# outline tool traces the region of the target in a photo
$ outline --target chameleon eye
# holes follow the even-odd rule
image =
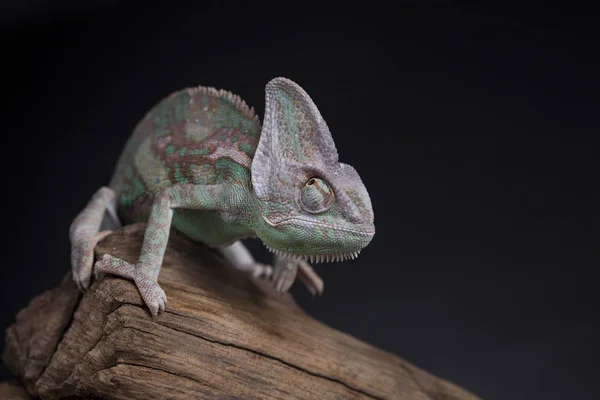
[[[307,211],[314,213],[319,213],[325,211],[333,204],[334,194],[332,190],[326,182],[319,178],[313,177],[306,181],[301,192],[301,200],[302,204]]]

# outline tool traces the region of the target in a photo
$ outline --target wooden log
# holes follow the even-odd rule
[[[434,376],[394,355],[332,328],[312,318],[298,307],[289,293],[278,294],[265,282],[252,280],[232,268],[215,252],[173,231],[158,280],[168,296],[167,312],[153,318],[144,306],[134,284],[127,280],[112,276],[94,282],[87,294],[81,295],[68,274],[57,287],[38,296],[17,315],[16,322],[7,329],[4,362],[15,373],[32,396],[43,399],[82,398],[129,399],[419,399],[472,400],[479,398],[452,383]],[[141,246],[144,224],[127,227],[108,236],[97,246],[96,257],[109,253],[133,263],[137,259]]]
[[[0,399],[5,400],[31,400],[32,398],[24,388],[17,382],[0,382]]]

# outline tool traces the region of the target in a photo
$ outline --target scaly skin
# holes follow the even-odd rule
[[[313,101],[296,83],[284,78],[275,78],[267,84],[265,122],[263,127],[253,111],[237,96],[225,91],[202,87],[181,90],[172,94],[152,108],[136,127],[119,160],[109,186],[99,191],[73,223],[71,229],[73,277],[83,291],[89,286],[93,251],[104,212],[111,200],[116,199],[119,218],[125,223],[148,222],[140,257],[135,265],[108,255],[94,263],[96,275],[111,273],[134,281],[153,316],[165,309],[167,298],[157,281],[171,227],[195,240],[219,248],[233,265],[256,276],[271,278],[276,290],[287,291],[297,275],[314,295],[323,291],[323,282],[306,261],[332,261],[356,257],[374,236],[373,212],[369,196],[357,172],[349,165],[340,163],[330,132]],[[257,236],[276,255],[273,267],[256,263],[239,240]]]
[[[110,231],[99,232],[99,231],[108,203],[115,198],[115,194],[113,190],[106,187],[102,187],[93,195],[88,204],[72,222],[69,233],[72,246],[71,259],[71,263],[73,267],[73,277],[80,290],[87,290],[91,276],[94,259],[94,249],[97,242],[107,235]]]

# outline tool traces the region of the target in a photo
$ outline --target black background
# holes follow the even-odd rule
[[[375,211],[376,237],[356,261],[316,266],[327,285],[323,296],[313,300],[299,283],[291,289],[302,306],[311,314],[328,324],[396,354],[487,399],[593,399],[599,370],[596,363],[599,307],[594,269],[599,265],[599,203],[597,149],[600,68],[595,19],[537,8],[534,13],[458,9],[450,6],[421,9],[410,7],[386,8],[373,4],[327,8],[323,5],[303,8],[282,2],[268,6],[223,4],[190,6],[180,2],[90,2],[87,6],[37,1],[37,8],[6,2],[2,13],[3,63],[3,207],[5,217],[0,295],[0,324],[4,329],[30,298],[57,284],[69,267],[68,225],[99,185],[106,184],[118,154],[135,123],[161,97],[184,86],[207,85],[228,89],[240,95],[263,116],[265,83],[277,75],[296,80],[314,99],[333,133],[342,161],[356,166],[370,192]],[[261,258],[266,256],[259,245],[252,243]],[[11,376],[2,366],[1,380]]]

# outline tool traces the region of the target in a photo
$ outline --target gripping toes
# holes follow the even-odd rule
[[[71,262],[73,279],[81,291],[86,291],[89,287],[94,257],[94,249],[97,243],[110,233],[110,231],[100,231],[106,207],[114,200],[115,194],[113,190],[107,187],[102,187],[96,191],[86,206],[76,217],[72,222],[69,228],[69,236],[72,247],[71,250]]]
[[[299,261],[283,258],[278,258],[275,262],[274,271],[273,275],[272,280],[274,286],[277,291],[282,292],[288,291],[294,282],[297,274],[298,266]]]
[[[312,295],[321,295],[324,289],[324,282],[308,263],[300,260],[298,267],[298,276],[303,282]]]
[[[133,280],[135,276],[135,266],[132,264],[108,254],[104,254],[101,259],[96,262],[94,266],[94,274],[98,279],[105,274],[111,274]]]
[[[78,287],[81,291],[85,291],[89,288],[94,260],[94,249],[97,243],[112,232],[110,231],[103,231],[90,238],[85,238],[74,241],[71,255],[72,271],[73,278]]]
[[[99,277],[104,274],[110,274],[123,277],[134,281],[143,300],[153,316],[165,310],[167,299],[165,293],[156,280],[144,274],[137,266],[110,255],[105,254],[101,259],[97,261],[94,267],[95,276]]]
[[[297,276],[301,280],[312,295],[322,294],[324,287],[323,280],[314,271],[310,264],[304,261],[289,259],[277,256],[275,260],[274,272],[272,281],[276,290],[281,292],[289,290]]]
[[[152,315],[155,316],[160,312],[164,312],[167,301],[166,294],[157,282],[157,281],[141,273],[137,272],[134,279],[138,289],[144,301],[148,307]]]
[[[93,246],[90,240],[80,240],[71,245],[73,246],[71,254],[72,274],[74,280],[79,290],[85,292],[89,286],[94,256],[93,251]]]

